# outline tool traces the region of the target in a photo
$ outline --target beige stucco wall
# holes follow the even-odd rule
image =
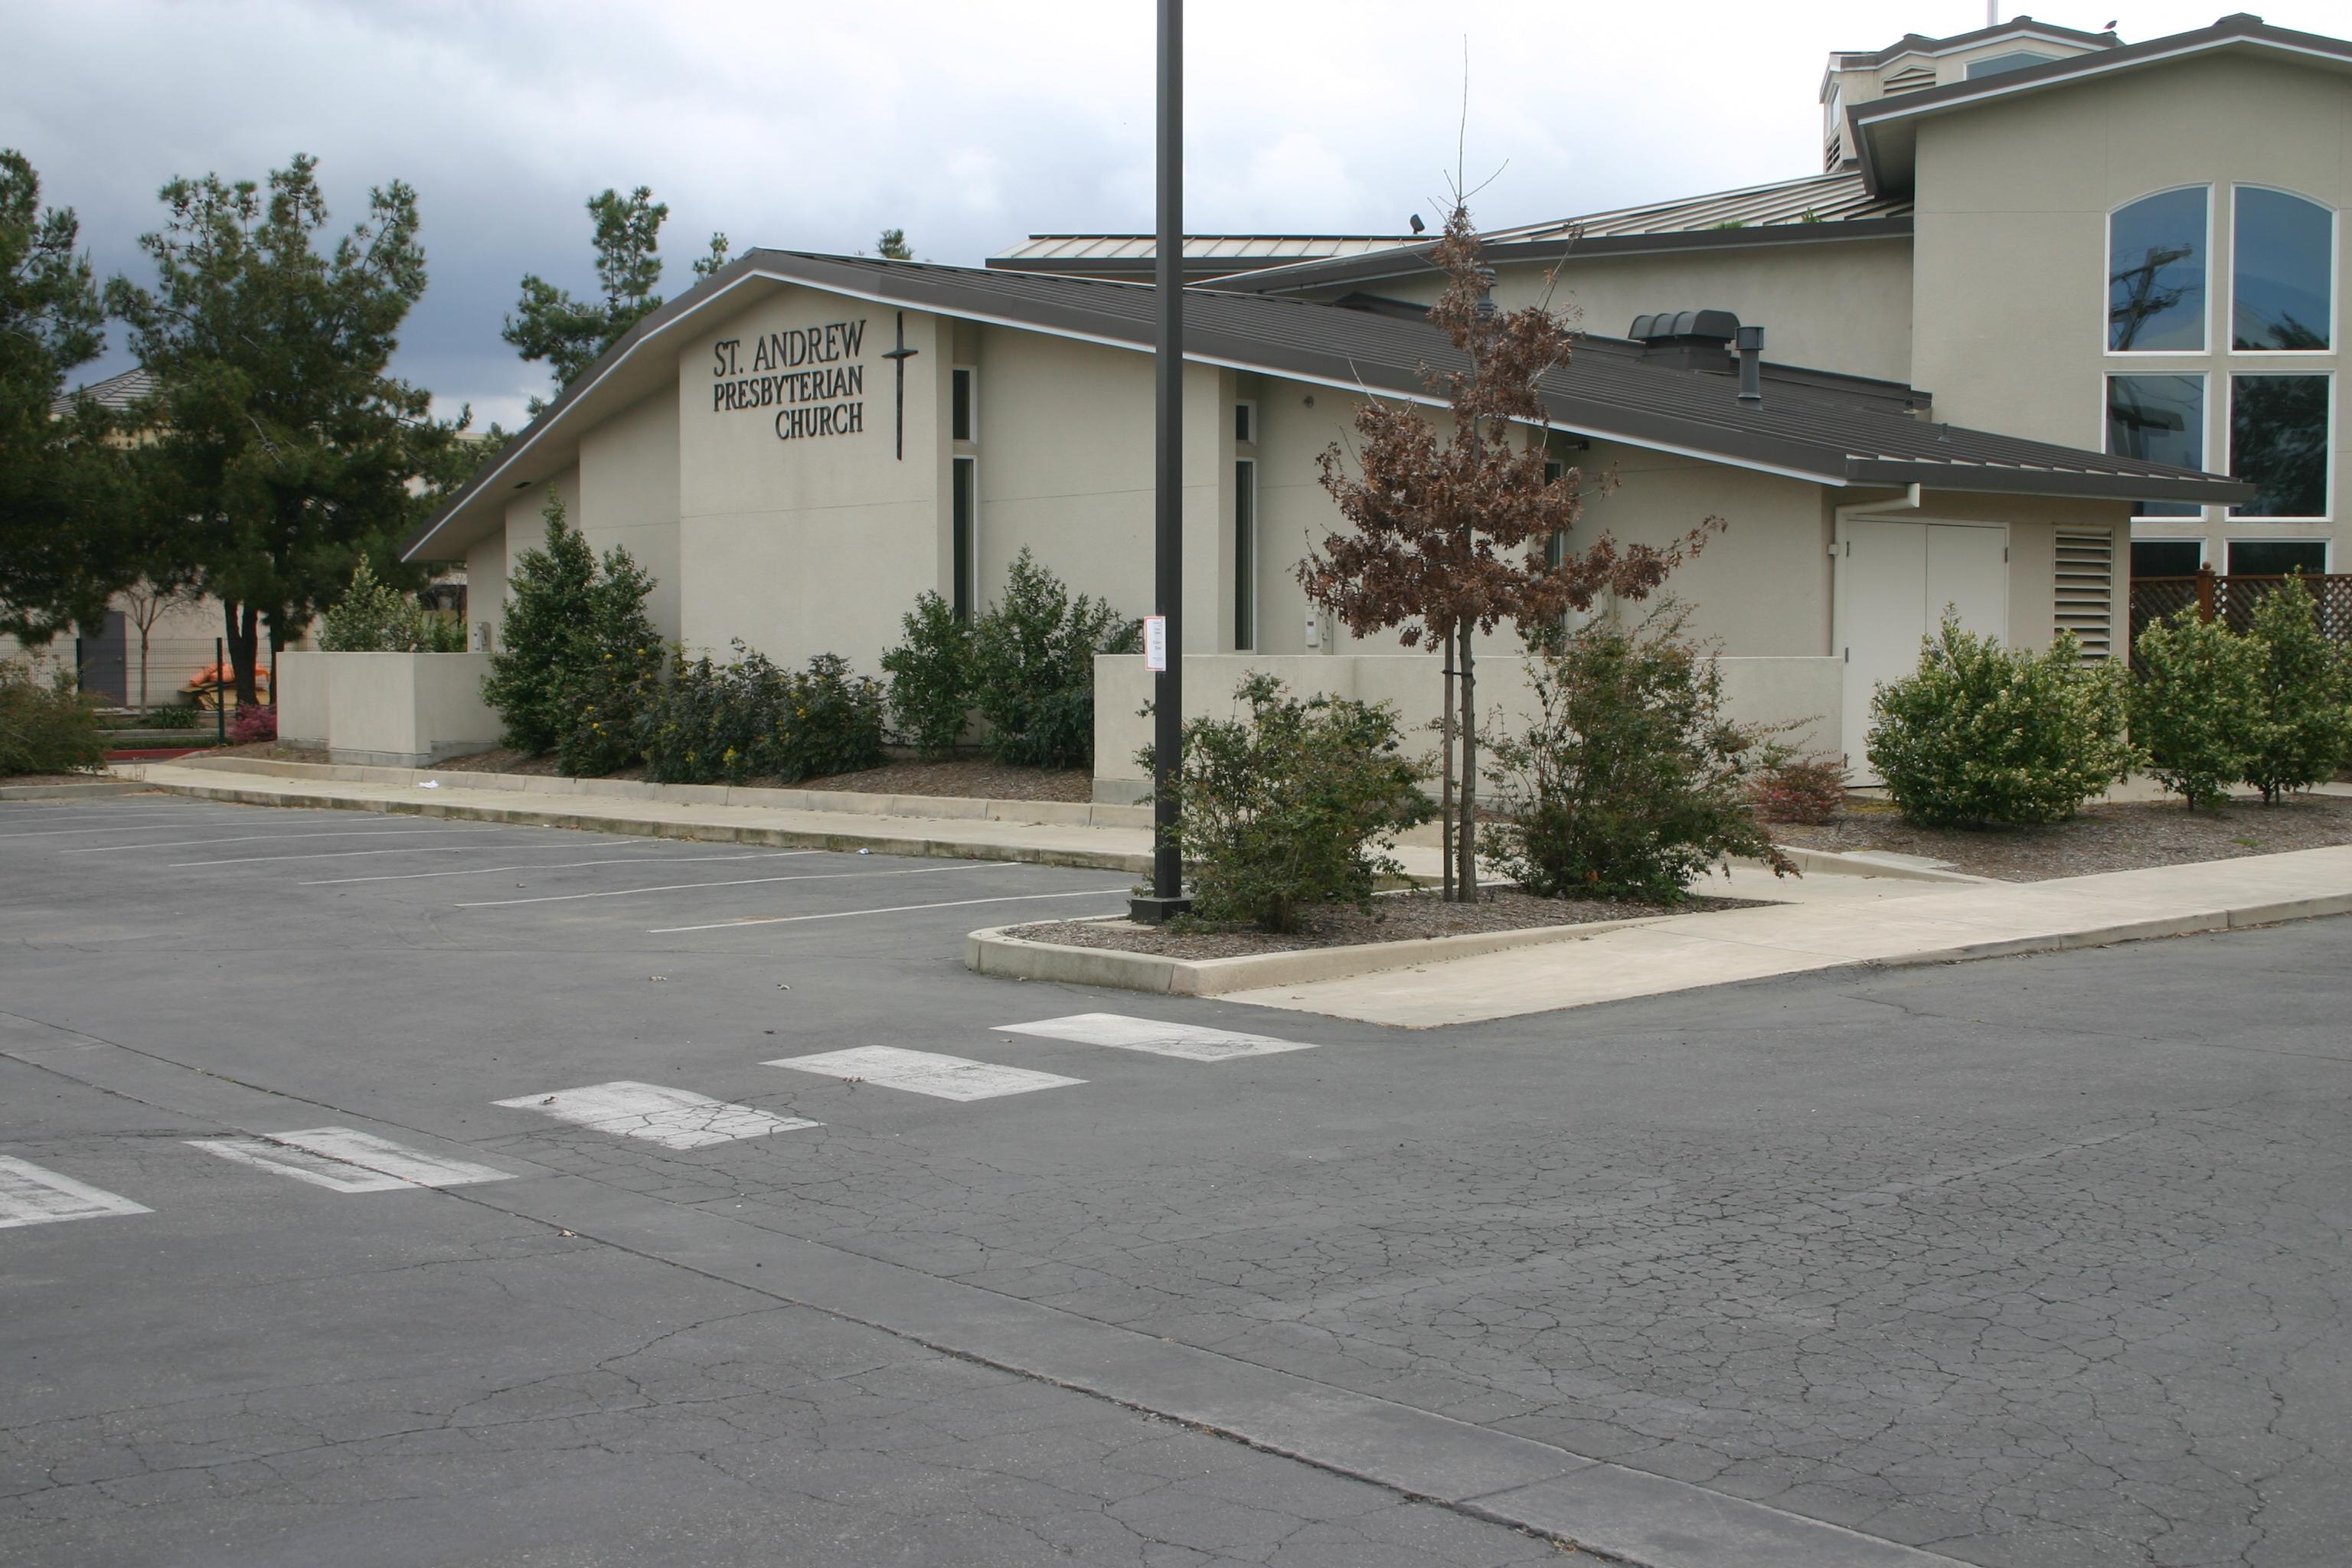
[[[495,745],[500,728],[497,716],[481,699],[480,687],[489,669],[490,655],[299,652],[280,655],[280,733],[284,738],[326,744],[334,762],[377,765],[418,766]]]
[[[679,462],[680,414],[677,398],[664,387],[583,436],[579,449],[580,508],[574,521],[599,558],[614,547],[624,548],[638,566],[651,574],[656,584],[646,603],[649,617],[666,640],[681,637],[679,506],[681,479]]]
[[[2352,199],[2352,95],[2340,74],[2233,56],[2216,56],[2023,97],[1923,122],[1918,135],[1914,363],[1916,383],[1934,391],[1937,418],[2098,449],[2105,446],[2105,375],[2206,372],[2206,465],[2218,470],[2227,463],[2228,372],[2336,369],[2338,354],[2239,354],[2227,352],[2232,184],[2277,186],[2338,209]],[[2106,353],[2106,219],[2114,208],[2159,191],[2194,183],[2212,185],[2207,290],[2209,350],[2202,353]],[[2210,508],[2202,523],[2143,525],[2142,537],[2285,538],[2333,533],[2326,524],[2226,522]],[[2339,392],[2335,411],[2336,494],[2343,494],[2346,409]],[[2339,302],[2352,276],[2338,236],[2336,286]]]

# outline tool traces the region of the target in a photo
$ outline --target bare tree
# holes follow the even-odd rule
[[[127,620],[137,628],[139,640],[139,707],[143,714],[148,709],[148,679],[150,648],[152,628],[174,607],[191,607],[201,602],[202,591],[189,582],[169,578],[160,583],[142,577],[118,594]]]
[[[1413,404],[1367,398],[1354,416],[1355,461],[1335,442],[1321,455],[1321,481],[1351,529],[1330,533],[1297,570],[1308,596],[1360,636],[1402,626],[1400,640],[1410,647],[1426,640],[1449,657],[1444,763],[1459,802],[1449,850],[1448,897],[1475,899],[1477,749],[1474,638],[1507,620],[1537,632],[1609,593],[1628,600],[1644,597],[1723,525],[1710,517],[1673,544],[1622,543],[1604,532],[1576,552],[1568,542],[1581,515],[1580,475],[1572,467],[1548,476],[1549,419],[1540,384],[1570,356],[1572,332],[1547,303],[1501,312],[1489,298],[1493,281],[1465,202],[1456,199],[1433,258],[1450,281],[1428,317],[1456,351],[1446,364],[1422,367],[1425,384],[1451,411],[1450,431]]]

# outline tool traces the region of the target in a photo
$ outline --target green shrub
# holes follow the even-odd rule
[[[1494,740],[1488,775],[1496,785],[1498,820],[1486,829],[1485,857],[1528,890],[1544,896],[1676,902],[1706,867],[1736,856],[1762,859],[1779,874],[1792,869],[1748,809],[1749,776],[1769,735],[1764,727],[1736,723],[1724,713],[1721,672],[1712,654],[1683,635],[1689,610],[1667,599],[1629,630],[1604,619],[1531,643],[1528,668],[1534,711],[1524,731]]]
[[[1021,765],[1054,768],[1089,767],[1093,758],[1093,658],[1098,653],[1133,652],[1139,646],[1140,624],[1083,595],[1072,601],[1064,584],[1024,549],[1011,567],[1003,596],[971,629],[975,703],[991,728],[987,744],[997,760]]]
[[[1388,853],[1395,832],[1427,819],[1433,809],[1415,784],[1423,763],[1401,753],[1394,710],[1318,695],[1304,700],[1286,696],[1281,681],[1260,673],[1244,679],[1234,695],[1250,709],[1247,719],[1194,719],[1185,725],[1182,766],[1172,784],[1180,808],[1176,844],[1193,874],[1193,915],[1211,921],[1246,921],[1271,931],[1295,931],[1306,910],[1337,901],[1369,907],[1378,877],[1402,869]]]
[[[183,703],[172,703],[146,710],[141,721],[143,727],[163,730],[194,730],[196,726],[199,712],[194,706]]]
[[[689,662],[680,655],[671,679],[655,698],[641,723],[640,736],[650,779],[660,783],[738,784],[767,776],[791,781],[874,767],[882,762],[882,693],[877,682],[855,677],[843,658],[832,654],[816,655],[804,672],[789,674],[738,641],[736,661],[719,666],[706,657]]]
[[[2072,634],[2061,633],[2042,654],[2011,648],[1962,629],[1948,612],[1937,636],[1924,641],[1920,667],[1912,676],[1881,686],[1874,696],[1866,754],[1905,817],[1927,825],[1977,826],[2059,822],[2129,773],[2139,758],[2126,732],[2128,698],[2121,669],[2104,661],[2085,662]]]
[[[429,616],[412,597],[380,582],[370,561],[362,555],[341,600],[323,614],[319,642],[325,651],[384,652],[442,651],[436,616]]]
[[[2260,737],[2263,652],[2252,639],[2236,636],[2223,624],[2200,622],[2192,607],[2145,627],[2135,647],[2143,675],[2132,693],[2131,720],[2134,738],[2148,753],[2148,772],[2193,807],[2222,803],[2230,785],[2246,775],[2253,764]]]
[[[2260,600],[2249,626],[2249,636],[2260,646],[2259,712],[2243,780],[2261,791],[2265,803],[2275,804],[2283,793],[2329,780],[2352,754],[2352,656],[2326,638],[2318,626],[2315,602],[2298,574]]]
[[[73,671],[60,668],[48,681],[38,679],[28,659],[0,660],[0,775],[48,773],[102,768],[104,764],[104,743],[94,704],[76,691]]]
[[[483,686],[484,700],[501,715],[506,745],[536,754],[554,751],[563,771],[577,777],[604,774],[637,761],[640,719],[656,692],[665,650],[643,606],[654,581],[618,546],[606,552],[600,565],[583,537],[566,521],[564,505],[551,487],[545,548],[526,550],[515,560],[498,650]]]
[[[976,697],[971,629],[957,617],[951,605],[937,593],[925,592],[901,621],[905,640],[882,657],[881,665],[889,677],[888,705],[896,734],[928,761],[949,756],[965,730]]]

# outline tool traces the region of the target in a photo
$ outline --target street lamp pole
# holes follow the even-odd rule
[[[1151,893],[1131,900],[1131,918],[1156,924],[1190,908],[1182,890],[1181,857],[1174,837],[1179,804],[1172,786],[1180,773],[1182,738],[1181,671],[1183,301],[1182,165],[1182,0],[1158,0],[1157,143],[1155,514],[1155,636],[1160,658],[1153,679],[1155,839]]]

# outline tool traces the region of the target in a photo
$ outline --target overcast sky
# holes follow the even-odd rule
[[[0,145],[22,149],[43,176],[47,201],[76,208],[99,268],[147,279],[134,241],[161,219],[155,190],[176,174],[260,178],[298,150],[316,154],[339,228],[363,215],[366,187],[397,177],[419,190],[432,284],[406,330],[397,368],[452,412],[463,402],[514,428],[545,373],[518,360],[498,333],[527,270],[584,292],[593,287],[584,198],[604,187],[647,184],[668,205],[667,293],[678,293],[713,229],[744,248],[869,249],[883,226],[903,226],[922,258],[972,266],[1031,232],[1124,232],[1153,226],[1151,0],[761,0],[755,4],[459,4],[443,0],[228,5],[0,0]],[[1820,166],[1819,82],[1829,50],[1880,47],[1907,30],[1940,36],[1983,26],[1984,0],[1489,0],[1473,6],[1385,0],[1192,0],[1188,8],[1187,228],[1197,231],[1395,232],[1417,210],[1433,220],[1454,150],[1465,27],[1471,87],[1466,156],[1475,181],[1507,164],[1475,204],[1480,223],[1494,226],[1801,175]],[[2042,0],[2043,19],[2094,30],[2113,18],[2127,42],[2210,24],[2222,0]],[[2344,0],[2264,0],[2273,24],[2352,33]],[[129,363],[119,345],[90,378]]]

